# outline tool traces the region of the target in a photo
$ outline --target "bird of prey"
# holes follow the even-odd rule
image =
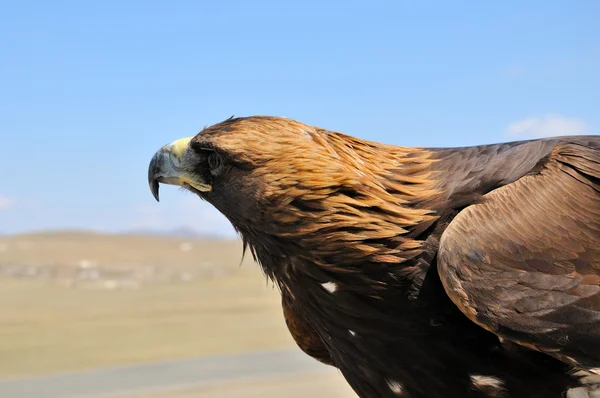
[[[280,290],[285,321],[300,350],[320,361],[337,368],[360,397],[450,398],[457,397],[557,398],[565,396],[591,398],[600,373],[600,136],[569,136],[456,148],[404,147],[369,141],[284,118],[267,116],[232,118],[205,128],[193,137],[179,139],[157,151],[150,162],[148,177],[151,190],[158,201],[159,183],[182,186],[219,210],[231,223],[265,274]]]

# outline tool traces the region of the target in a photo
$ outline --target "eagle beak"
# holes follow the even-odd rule
[[[187,137],[175,141],[169,144],[164,146],[155,153],[150,162],[148,170],[148,181],[150,189],[155,199],[159,202],[159,183],[185,187],[186,188],[192,188],[201,192],[207,192],[211,190],[211,185],[198,181],[198,176],[194,175],[187,171],[182,166],[182,160],[185,152],[188,148],[190,142],[193,137]]]

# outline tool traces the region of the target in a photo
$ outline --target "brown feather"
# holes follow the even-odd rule
[[[306,320],[299,311],[301,311],[294,303],[294,298],[285,289],[282,293],[282,305],[284,318],[289,331],[297,345],[303,352],[312,357],[325,364],[334,366],[334,364],[324,344],[316,331]]]
[[[571,363],[592,368],[600,365],[600,194],[600,151],[573,144],[556,146],[543,168],[537,174],[527,176],[512,184],[498,189],[485,196],[482,203],[471,206],[456,217],[442,236],[439,257],[440,274],[447,292],[455,303],[471,320],[503,337],[561,358],[573,358]]]

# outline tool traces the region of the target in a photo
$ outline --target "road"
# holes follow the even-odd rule
[[[298,349],[214,357],[205,357],[157,363],[122,367],[77,373],[0,381],[0,398],[93,398],[121,394],[128,394],[140,391],[150,391],[176,388],[206,386],[248,380],[259,380],[265,378],[289,376],[304,373],[336,372],[333,368],[323,365],[297,350]]]

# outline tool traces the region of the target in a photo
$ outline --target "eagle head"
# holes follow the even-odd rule
[[[420,199],[432,194],[433,188],[426,174],[428,160],[426,154],[409,149],[370,142],[284,118],[257,117],[231,118],[202,130],[195,136],[177,140],[156,152],[149,165],[148,178],[151,191],[158,201],[159,183],[178,185],[194,193],[211,204],[226,216],[252,249],[263,248],[265,252],[304,255],[310,253],[311,261],[323,264],[343,261],[347,266],[354,261],[398,262],[400,256],[417,249],[418,243],[402,237],[410,226],[432,220],[430,212],[414,204]]]

